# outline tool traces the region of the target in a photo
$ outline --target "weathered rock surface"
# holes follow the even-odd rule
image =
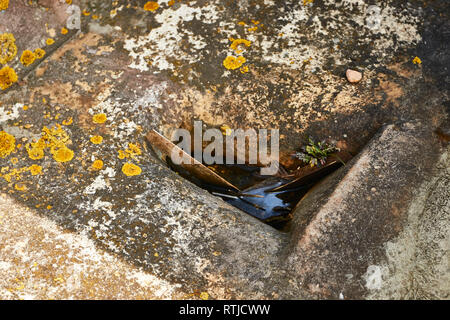
[[[294,227],[288,249],[289,260],[287,264],[305,287],[322,297],[338,298],[340,294],[348,298],[359,298],[368,290],[373,296],[403,298],[447,298],[449,291],[449,281],[442,281],[449,273],[444,271],[448,262],[448,208],[449,196],[445,186],[449,178],[448,150],[439,163],[440,146],[436,139],[422,123],[403,123],[388,126],[370,142],[360,154],[343,168],[313,188],[307,197],[300,202],[294,214]],[[422,272],[412,273],[402,284],[398,283],[400,277],[417,267],[418,262],[413,260],[415,255],[422,255],[421,263],[435,266]],[[424,195],[437,187],[442,189],[424,201]],[[422,283],[435,283],[436,287],[426,286],[417,288],[417,279]],[[424,202],[433,203],[433,209],[424,212]],[[404,263],[400,269],[395,268],[398,263]],[[424,219],[423,225],[418,224],[418,219]],[[394,289],[389,282],[397,282]],[[423,292],[409,293],[409,289]]]
[[[432,131],[448,122],[448,58],[450,54],[448,33],[436,31],[448,29],[448,3],[439,0],[425,6],[419,2],[387,1],[380,5],[381,22],[378,26],[368,5],[361,1],[318,1],[305,7],[301,1],[176,2],[172,7],[164,0],[156,12],[143,11],[144,0],[135,6],[98,1],[72,1],[91,14],[81,16],[81,30],[71,30],[65,36],[59,33],[68,4],[46,1],[22,10],[21,20],[14,16],[26,3],[10,0],[10,8],[0,13],[0,32],[14,33],[20,52],[40,46],[55,32],[55,44],[46,48],[46,59],[27,68],[20,67],[17,58],[10,64],[18,69],[19,83],[0,94],[0,129],[14,135],[19,146],[9,157],[0,160],[0,188],[7,198],[2,199],[2,238],[6,245],[0,245],[0,265],[7,275],[0,284],[1,298],[136,297],[151,298],[198,297],[200,292],[208,292],[211,298],[328,298],[393,297],[448,297],[448,272],[438,273],[445,268],[445,247],[448,164],[444,147]],[[336,141],[342,149],[359,154],[354,160],[309,193],[296,211],[294,232],[288,234],[272,229],[177,176],[147,152],[144,136],[152,128],[166,134],[178,127],[190,128],[194,119],[213,127],[226,124],[233,128],[280,128],[282,161],[304,141],[304,135]],[[43,128],[60,124],[70,139],[66,143],[76,156],[69,162],[58,164],[47,150],[44,159],[30,160],[24,145],[40,137]],[[248,69],[227,70],[222,63],[228,55],[244,55]],[[92,273],[98,291],[90,291],[90,285],[72,285],[80,272]],[[363,80],[355,87],[344,78],[347,67],[365,71]],[[127,178],[120,169],[126,161],[140,165],[143,174]],[[129,143],[139,144],[143,153],[133,158],[119,158]],[[230,38],[251,40],[251,46],[239,45],[240,54],[232,48]],[[36,163],[42,167],[42,174],[34,176],[22,169]],[[92,123],[92,114],[105,113],[108,120],[103,124]],[[97,172],[90,167],[95,159],[103,160],[104,168]],[[103,143],[97,146],[89,141],[92,135],[103,135]],[[83,248],[103,262],[93,266]],[[26,269],[35,262],[42,267],[43,274]],[[44,237],[42,250],[30,239]],[[146,281],[124,284],[124,278],[137,278]],[[422,65],[412,64],[414,56],[421,56]],[[81,245],[68,246],[66,236]],[[70,256],[85,260],[82,266]],[[124,277],[114,277],[115,272],[124,272]],[[68,251],[54,251],[57,245]],[[421,258],[409,264],[413,255]],[[383,124],[391,124],[378,133]]]

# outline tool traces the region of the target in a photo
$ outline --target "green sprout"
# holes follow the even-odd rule
[[[328,157],[332,154],[340,151],[340,149],[323,141],[316,144],[310,137],[309,142],[306,146],[302,147],[302,151],[294,153],[294,157],[295,157],[310,165],[312,167],[325,164]]]

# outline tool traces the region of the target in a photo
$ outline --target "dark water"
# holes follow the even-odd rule
[[[207,166],[212,170],[239,188],[241,192],[219,186],[208,184],[202,181],[198,177],[194,176],[187,170],[172,163],[167,159],[169,166],[181,176],[213,194],[220,197],[226,202],[278,229],[286,230],[288,224],[292,217],[292,211],[301,199],[315,183],[321,179],[325,175],[315,175],[313,179],[308,179],[305,183],[286,185],[293,180],[272,176],[268,177],[260,176],[258,167],[245,165],[219,165]],[[289,186],[279,191],[272,190],[285,185]]]

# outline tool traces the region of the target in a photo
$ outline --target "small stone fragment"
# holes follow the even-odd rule
[[[347,69],[346,74],[346,76],[349,82],[352,83],[358,83],[362,78],[362,73],[359,72],[351,69]]]

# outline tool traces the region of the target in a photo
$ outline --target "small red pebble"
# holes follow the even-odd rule
[[[348,81],[351,83],[358,83],[362,78],[362,73],[359,72],[354,70],[348,69],[346,72],[346,76]]]

